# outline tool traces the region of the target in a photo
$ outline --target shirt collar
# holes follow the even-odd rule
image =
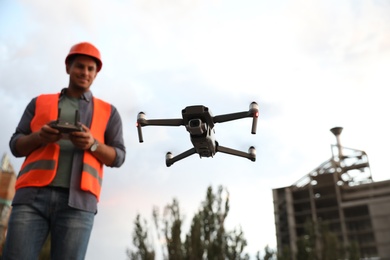
[[[86,100],[84,101],[90,102],[92,99],[92,92],[90,91],[86,91],[88,92],[83,93],[81,97],[79,98],[82,100]],[[63,88],[60,93],[60,98],[65,95],[67,88]]]

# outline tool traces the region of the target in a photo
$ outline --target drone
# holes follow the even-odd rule
[[[146,119],[146,115],[143,111],[138,113],[136,126],[138,131],[139,142],[143,143],[142,127],[147,126],[185,126],[186,130],[190,133],[190,137],[193,147],[186,151],[174,157],[171,152],[166,152],[166,166],[169,167],[176,162],[197,153],[201,157],[212,157],[218,152],[246,158],[254,162],[256,159],[256,151],[254,146],[249,147],[248,152],[240,151],[219,145],[215,138],[214,124],[221,123],[249,117],[253,119],[251,133],[256,135],[257,121],[259,114],[258,104],[256,102],[252,102],[248,111],[213,116],[208,107],[201,105],[188,106],[181,111],[182,115],[182,118],[172,119]]]

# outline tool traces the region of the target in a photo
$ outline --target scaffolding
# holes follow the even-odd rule
[[[289,187],[273,189],[276,234],[278,251],[282,252],[287,247],[294,259],[298,250],[297,245],[298,239],[305,235],[305,226],[308,221],[312,223],[327,223],[331,232],[335,234],[344,249],[349,247],[353,243],[357,244],[361,256],[367,259],[390,259],[390,181],[374,182],[371,173],[367,154],[360,150],[342,147],[340,141],[341,127],[335,127],[330,130],[336,137],[337,141],[336,145],[331,145],[332,157],[320,165]],[[320,244],[316,243],[319,252]]]

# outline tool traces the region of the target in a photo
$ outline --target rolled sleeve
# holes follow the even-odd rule
[[[36,100],[36,98],[33,98],[27,106],[16,129],[11,138],[9,144],[10,149],[12,154],[16,157],[24,157],[18,153],[16,149],[16,143],[18,139],[22,136],[28,135],[32,133],[31,126],[31,122],[35,114]]]
[[[108,145],[114,148],[116,152],[116,157],[114,163],[110,166],[113,167],[119,167],[124,163],[126,155],[126,151],[124,143],[122,121],[120,116],[116,108],[112,105],[111,104],[112,109],[111,111],[111,115],[107,126],[105,134],[105,141],[106,145]]]

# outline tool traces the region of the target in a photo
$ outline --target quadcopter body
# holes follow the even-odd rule
[[[174,157],[170,151],[166,155],[166,164],[168,167],[178,161],[196,153],[201,157],[213,157],[215,153],[220,152],[250,159],[252,161],[256,161],[256,152],[253,146],[250,147],[247,153],[218,145],[220,144],[215,140],[215,131],[214,129],[215,123],[220,123],[239,119],[249,117],[253,118],[251,134],[256,134],[257,122],[258,114],[259,116],[258,106],[256,102],[252,102],[248,111],[227,114],[215,116],[212,115],[208,108],[202,105],[188,106],[182,110],[182,118],[176,119],[155,119],[147,120],[145,114],[142,112],[139,113],[137,119],[137,123],[139,142],[143,142],[142,131],[142,127],[150,125],[159,126],[180,126],[184,125],[189,133],[193,147],[186,151]]]

